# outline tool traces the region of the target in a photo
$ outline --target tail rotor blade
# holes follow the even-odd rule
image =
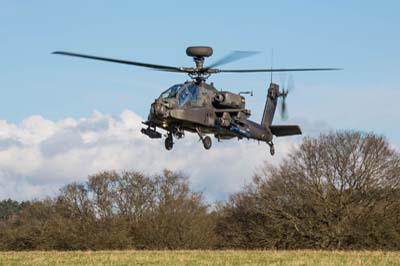
[[[281,119],[283,120],[287,120],[288,118],[288,114],[287,107],[286,98],[290,92],[294,89],[294,81],[293,76],[290,72],[288,76],[285,75],[281,75],[281,80],[282,88],[280,96],[281,97],[280,102],[280,111]]]
[[[282,121],[283,120],[287,120],[288,118],[287,106],[286,101],[286,96],[282,96],[281,104],[280,109],[280,113]]]
[[[286,84],[285,86],[287,78],[287,77],[286,73],[287,74],[286,72],[281,72],[279,73],[280,81],[280,85],[282,89],[286,88]]]
[[[287,83],[287,91],[293,91],[295,89],[295,85],[292,73],[289,73],[289,77]]]

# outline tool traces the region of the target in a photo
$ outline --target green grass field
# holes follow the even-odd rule
[[[298,265],[321,265],[325,266],[332,265],[350,265],[354,266],[361,265],[400,265],[400,252],[336,252],[314,251],[108,251],[86,252],[41,252],[0,252],[0,265],[83,265],[194,265]]]

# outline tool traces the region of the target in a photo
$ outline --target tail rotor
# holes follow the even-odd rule
[[[279,94],[280,100],[280,112],[281,118],[282,120],[286,120],[288,119],[288,115],[286,99],[286,98],[291,90],[292,91],[294,87],[294,83],[292,74],[289,74],[288,78],[286,78],[286,73],[282,73],[281,78],[281,83],[282,89]]]

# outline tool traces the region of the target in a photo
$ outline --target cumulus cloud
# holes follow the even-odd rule
[[[113,116],[95,112],[88,118],[74,119],[70,118],[58,121],[51,121],[39,116],[32,116],[24,120],[19,124],[12,124],[5,121],[0,121],[0,199],[10,197],[14,199],[23,200],[46,197],[54,195],[62,185],[72,182],[85,180],[88,175],[104,170],[115,170],[119,171],[132,170],[140,171],[150,174],[155,174],[167,168],[173,170],[182,172],[189,175],[191,184],[195,190],[202,191],[210,202],[216,200],[225,199],[228,194],[238,190],[250,180],[256,168],[262,165],[265,160],[276,164],[298,142],[299,138],[284,138],[276,140],[276,147],[277,153],[273,158],[269,154],[269,148],[265,143],[243,140],[239,141],[233,140],[221,142],[214,141],[212,149],[208,151],[204,150],[196,135],[188,134],[184,139],[176,141],[173,151],[166,151],[163,144],[163,140],[152,140],[140,133],[141,123],[144,119],[133,112],[126,110],[117,116]],[[309,122],[306,126],[310,132],[316,131]]]

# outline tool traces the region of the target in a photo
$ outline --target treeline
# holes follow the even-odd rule
[[[91,176],[83,183],[73,183],[63,187],[57,197],[36,201],[19,203],[11,200],[0,201],[0,250],[39,250],[160,249],[204,249],[227,248],[256,249],[400,249],[400,154],[390,146],[383,137],[359,132],[335,132],[315,138],[307,138],[277,167],[268,165],[254,177],[252,182],[224,202],[210,206],[206,204],[202,194],[191,190],[186,176],[181,173],[166,171],[157,176],[149,176],[136,172],[104,172]]]
[[[120,175],[115,172],[104,172],[89,177],[87,182],[83,184],[76,183],[70,184],[62,188],[58,197],[29,203],[24,203],[25,207],[21,210],[16,209],[16,213],[3,222],[0,231],[0,248],[5,249],[19,250],[30,249],[57,249],[61,250],[108,249],[184,249],[209,248],[215,244],[213,228],[215,221],[200,193],[190,191],[187,178],[181,174],[165,171],[161,176],[148,177],[136,172],[127,172]]]

